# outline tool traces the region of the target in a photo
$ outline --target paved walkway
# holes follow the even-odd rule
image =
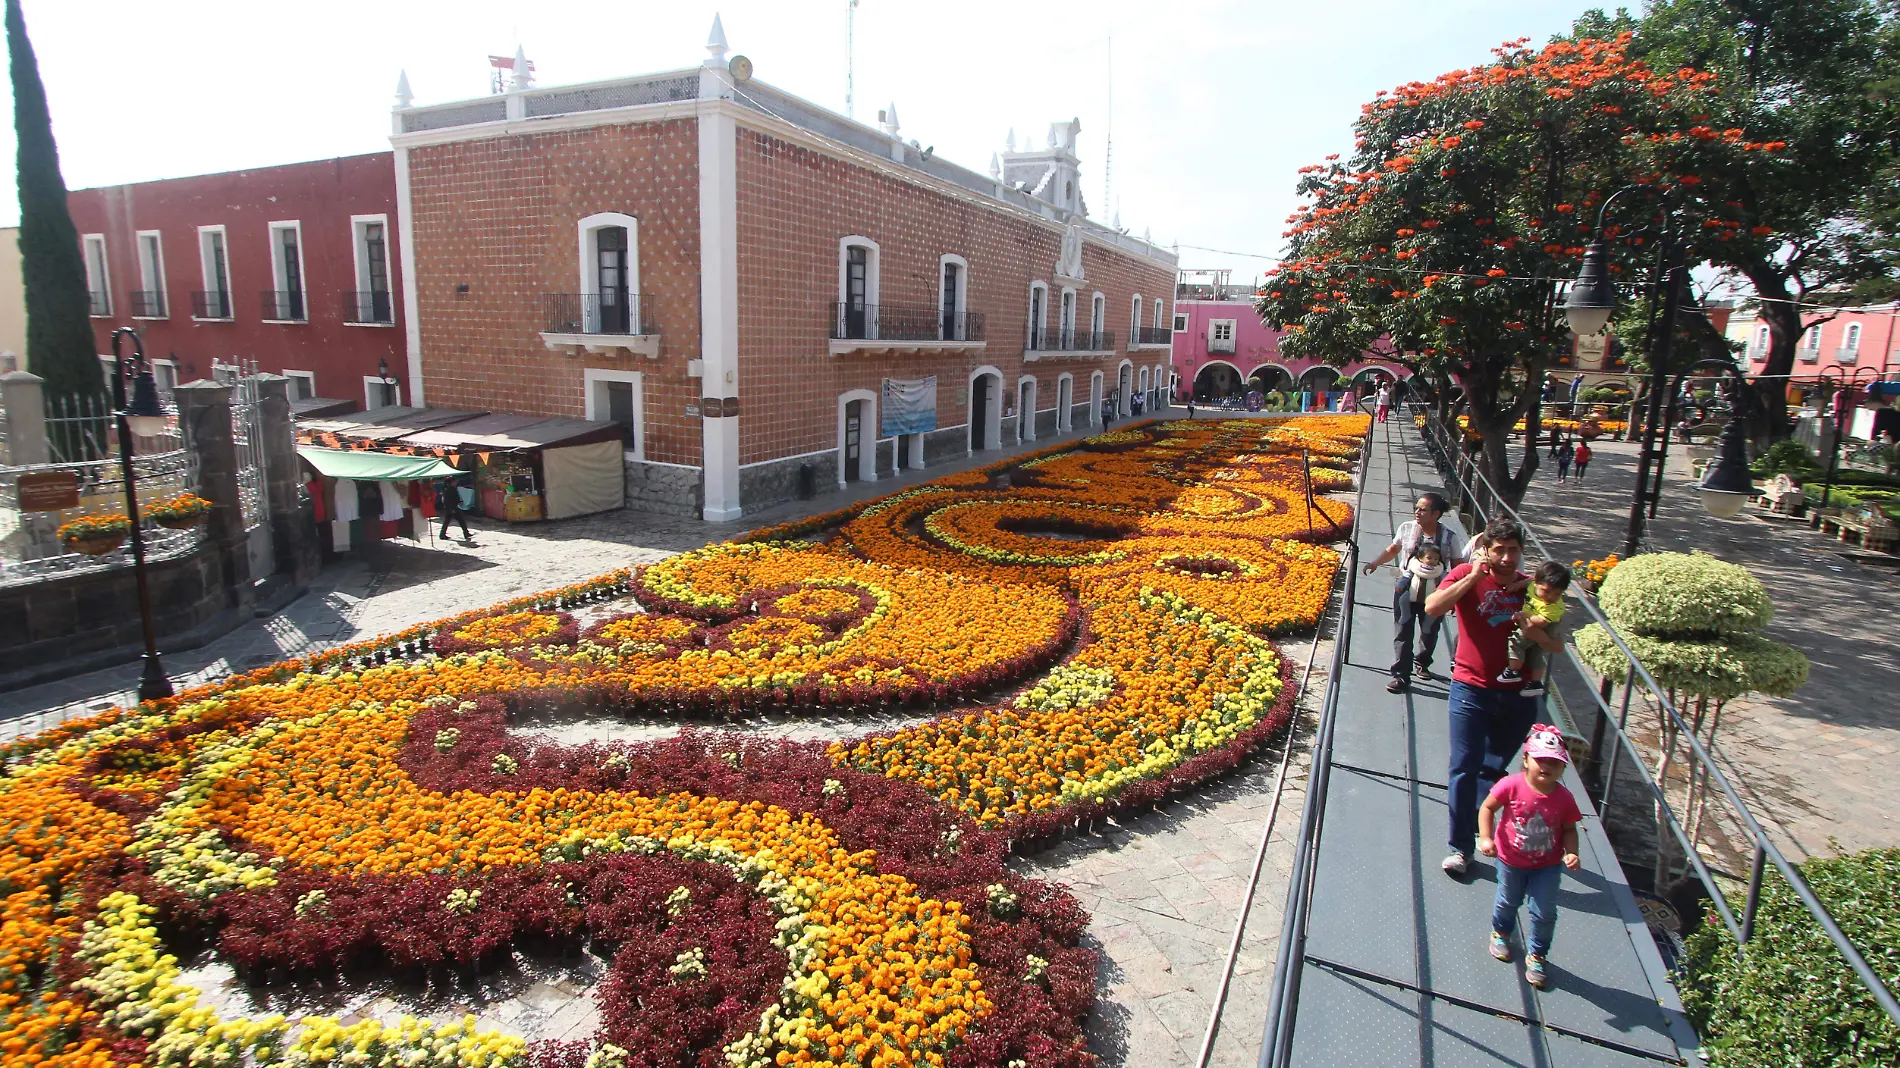
[[[1717,748],[1751,809],[1792,859],[1900,844],[1900,817],[1878,771],[1900,762],[1900,613],[1900,568],[1859,563],[1840,555],[1845,546],[1800,524],[1755,518],[1752,511],[1734,520],[1715,520],[1700,507],[1683,448],[1676,444],[1647,549],[1675,551],[1698,549],[1746,567],[1766,584],[1777,611],[1766,635],[1799,648],[1813,663],[1808,685],[1788,698],[1751,697],[1732,701],[1724,710]],[[1637,444],[1600,440],[1585,480],[1557,483],[1554,464],[1541,468],[1523,502],[1523,515],[1565,562],[1621,552],[1635,479]]]
[[[1332,745],[1314,758],[1329,769],[1317,824],[1311,905],[1298,954],[1298,995],[1291,1026],[1291,1064],[1623,1066],[1679,1062],[1694,1042],[1615,857],[1574,771],[1565,780],[1586,810],[1581,845],[1582,871],[1564,875],[1558,929],[1550,961],[1552,988],[1539,992],[1523,981],[1521,966],[1491,960],[1485,946],[1496,876],[1494,862],[1477,857],[1467,878],[1454,880],[1440,871],[1447,821],[1444,783],[1449,756],[1447,691],[1443,683],[1418,683],[1402,696],[1385,692],[1391,649],[1390,570],[1360,582],[1347,626],[1351,644],[1341,679]],[[1396,421],[1376,427],[1355,539],[1364,558],[1380,552],[1420,491],[1437,488],[1437,474],[1410,424]],[[1513,940],[1519,962],[1524,951],[1521,931]]]

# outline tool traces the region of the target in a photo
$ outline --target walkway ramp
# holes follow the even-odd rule
[[[1309,807],[1289,898],[1277,1014],[1269,1024],[1262,1066],[1533,1066],[1578,1068],[1686,1063],[1695,1041],[1632,895],[1575,770],[1565,780],[1586,813],[1581,838],[1582,871],[1564,875],[1548,990],[1540,992],[1522,980],[1523,922],[1515,939],[1515,962],[1499,964],[1486,951],[1496,862],[1477,856],[1466,878],[1453,880],[1438,867],[1448,850],[1445,786],[1449,753],[1446,683],[1415,681],[1409,694],[1386,693],[1392,655],[1391,568],[1358,580],[1341,634],[1349,638],[1316,751],[1312,782],[1320,803]],[[1408,422],[1377,425],[1361,473],[1365,481],[1355,540],[1362,561],[1378,556],[1421,492],[1442,489],[1428,454]],[[1448,674],[1456,624],[1448,620],[1433,670]]]

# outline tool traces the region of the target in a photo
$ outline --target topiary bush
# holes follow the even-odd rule
[[[1810,662],[1801,652],[1781,643],[1751,634],[1705,640],[1662,639],[1623,631],[1623,638],[1656,682],[1665,688],[1722,702],[1752,691],[1785,697],[1806,684]],[[1603,627],[1594,623],[1579,629],[1574,638],[1580,656],[1605,676],[1621,684],[1627,677],[1627,661]]]
[[[1787,439],[1775,443],[1762,452],[1750,466],[1751,472],[1758,477],[1768,478],[1785,473],[1797,479],[1819,475],[1822,469],[1808,448],[1798,441]]]
[[[1900,1064],[1900,1030],[1883,1012],[1812,917],[1780,879],[1771,874],[1765,879],[1753,939],[1746,947],[1736,946],[1721,919],[1711,916],[1689,939],[1681,990],[1685,1008],[1704,1040],[1702,1051],[1708,1063],[1719,1068],[1847,1068],[1851,1066]],[[1839,858],[1817,859],[1801,865],[1802,873],[1847,936],[1891,990],[1900,986],[1900,865],[1900,849],[1884,848]]]
[[[1625,560],[1608,574],[1597,596],[1604,612],[1620,632],[1660,638],[1700,639],[1748,634],[1763,628],[1772,620],[1773,609],[1765,587],[1746,569],[1703,553],[1647,553]]]

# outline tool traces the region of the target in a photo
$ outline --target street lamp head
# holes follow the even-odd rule
[[[142,367],[134,379],[132,402],[125,410],[128,427],[134,435],[141,437],[152,437],[164,432],[166,425],[166,415],[159,401],[154,373],[147,367]]]
[[[1722,433],[1716,454],[1698,487],[1703,506],[1714,517],[1727,519],[1736,517],[1749,499],[1762,492],[1754,487],[1751,473],[1747,465],[1745,420],[1738,413],[1730,418]]]
[[[389,380],[389,372],[386,358],[379,358],[378,370],[379,372],[378,376],[379,380],[386,382]]]
[[[1594,335],[1602,331],[1607,324],[1615,306],[1615,292],[1607,273],[1604,242],[1595,239],[1587,247],[1579,274],[1569,289],[1564,306],[1565,315],[1571,331],[1578,336]]]

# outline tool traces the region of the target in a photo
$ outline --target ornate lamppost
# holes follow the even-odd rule
[[[135,330],[125,326],[112,332],[114,364],[112,377],[114,410],[133,557],[137,597],[145,649],[138,695],[141,702],[173,696],[174,690],[160,660],[151,605],[141,521],[133,462],[135,436],[154,436],[165,429],[165,415],[159,403],[155,378],[142,352],[142,344]],[[129,335],[133,351],[129,358],[121,356],[121,342]],[[134,379],[132,399],[128,406],[125,383],[128,376]]]

